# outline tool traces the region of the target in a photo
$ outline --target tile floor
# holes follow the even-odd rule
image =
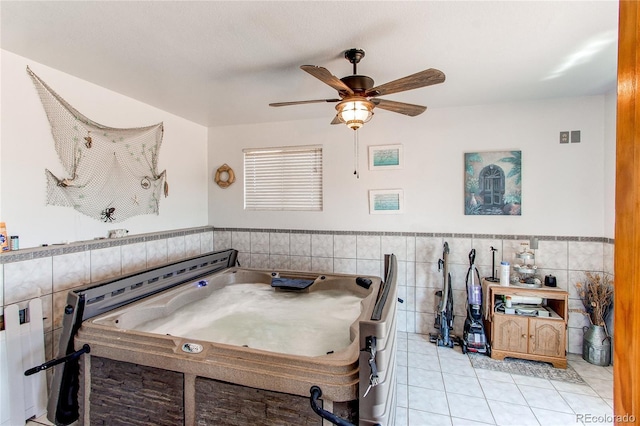
[[[568,362],[581,376],[587,384],[581,385],[473,368],[467,356],[461,353],[460,347],[442,348],[430,343],[427,335],[399,332],[397,403],[396,426],[460,425],[499,425],[518,426],[532,425],[549,426],[614,424],[603,420],[609,420],[613,413],[613,367],[598,367],[584,361],[580,355],[569,354]],[[44,417],[26,423],[30,426],[51,425]]]
[[[536,425],[547,426],[612,424],[613,406],[613,367],[601,367],[590,364],[583,360],[580,355],[569,354],[568,362],[587,384],[582,385],[473,368],[467,356],[462,354],[460,347],[449,348],[439,347],[430,342],[427,335],[399,332],[396,426],[459,425]]]

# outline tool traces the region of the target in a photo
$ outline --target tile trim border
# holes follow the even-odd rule
[[[177,237],[214,231],[214,227],[210,226],[205,226],[164,232],[157,232],[110,239],[104,238],[93,240],[76,242],[72,243],[22,249],[12,252],[11,251],[0,254],[0,264],[5,264],[29,260],[46,257],[106,248],[133,244]]]
[[[477,239],[493,239],[516,240],[528,240],[532,237],[536,237],[540,241],[569,241],[592,242],[598,242],[614,244],[614,238],[598,237],[566,236],[515,235],[495,234],[448,233],[420,232],[399,232],[375,231],[313,230],[301,230],[250,228],[220,227],[214,227],[214,231],[225,232],[263,232],[276,233],[307,234],[324,235],[328,234],[335,235],[391,236],[420,237],[470,238]]]
[[[360,231],[330,230],[309,230],[262,228],[235,228],[204,226],[198,227],[151,233],[111,239],[101,239],[86,241],[82,241],[64,245],[57,245],[24,249],[14,252],[7,252],[0,254],[0,264],[17,262],[45,257],[132,244],[208,232],[255,232],[297,234],[331,235],[382,236],[417,237],[458,238],[487,239],[520,240],[527,240],[533,236],[537,237],[539,241],[569,241],[614,244],[615,240],[611,238],[602,237],[531,235],[479,234],[461,233],[413,232]]]

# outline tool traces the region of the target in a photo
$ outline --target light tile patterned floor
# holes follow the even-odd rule
[[[398,349],[397,426],[421,426],[438,425],[461,426],[471,425],[542,426],[599,425],[612,423],[598,422],[598,417],[611,417],[613,413],[613,368],[595,366],[586,362],[579,355],[569,354],[568,362],[588,384],[582,385],[473,368],[467,356],[461,353],[460,347],[442,348],[430,343],[427,335],[399,332]],[[28,423],[29,426],[51,425],[44,417]],[[579,415],[585,420],[587,415],[594,416],[584,422],[579,420]]]
[[[613,413],[613,367],[600,367],[587,363],[579,355],[569,354],[568,362],[585,381],[587,385],[582,385],[473,368],[467,356],[462,354],[460,347],[449,348],[439,347],[430,342],[427,335],[400,332],[398,348],[398,403],[396,421],[396,426],[461,425],[525,425],[548,426],[614,424],[603,420],[610,420]]]

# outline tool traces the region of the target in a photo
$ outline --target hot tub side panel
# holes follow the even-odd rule
[[[185,425],[184,400],[184,375],[176,372],[94,356],[87,356],[82,364],[83,375],[87,368],[90,372],[90,380],[85,381],[81,387],[80,396],[84,403],[80,407],[81,424],[112,426],[146,426],[150,425],[165,426]]]
[[[81,362],[83,375],[88,369],[90,380],[84,381],[80,389],[80,396],[83,401],[80,416],[81,424],[114,426],[173,426],[194,424],[224,426],[269,425],[274,426],[305,425],[322,426],[322,420],[311,408],[307,397],[248,387],[202,377],[187,380],[188,375],[158,368],[93,356],[88,356]],[[333,413],[355,424],[358,414],[358,400],[333,404]]]
[[[308,397],[252,388],[205,378],[197,377],[195,383],[195,424],[230,426],[261,425],[279,425],[283,426],[296,425],[322,425],[322,420],[311,408]],[[358,401],[354,400],[349,402],[333,404],[333,412],[353,423],[357,422],[357,414]]]

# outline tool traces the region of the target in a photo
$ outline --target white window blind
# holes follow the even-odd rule
[[[323,202],[322,183],[322,146],[299,146],[293,147],[254,149],[244,149],[244,158],[245,210],[298,210],[321,211]]]

